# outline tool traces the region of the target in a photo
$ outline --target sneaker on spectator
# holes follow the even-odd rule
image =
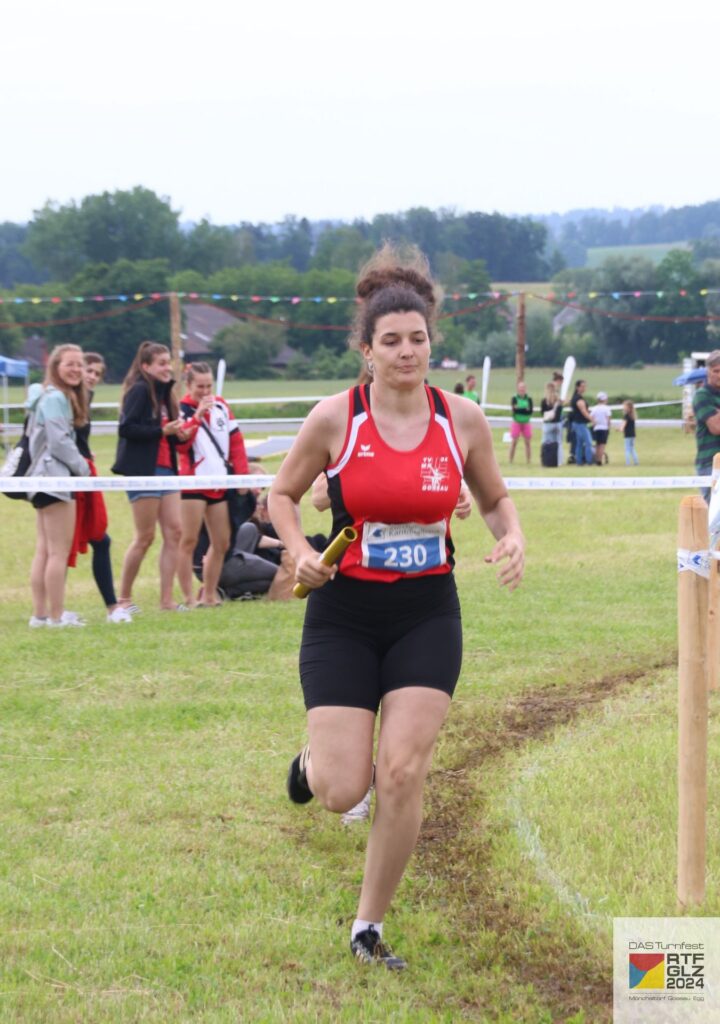
[[[118,604],[112,611],[107,613],[107,623],[129,623],[133,621],[132,616],[128,609]]]
[[[48,617],[40,617],[33,615],[30,619],[28,623],[30,628],[38,628],[46,626],[48,623]]]
[[[79,618],[65,618],[64,616],[68,613],[64,613],[62,618],[56,620],[49,618],[46,625],[49,628],[85,627],[86,622]]]
[[[66,610],[61,614],[61,621],[67,625],[77,625],[84,626],[86,623],[82,616],[75,612]]]

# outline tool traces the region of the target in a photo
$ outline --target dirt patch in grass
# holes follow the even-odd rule
[[[433,771],[427,788],[425,817],[416,854],[419,871],[444,880],[452,894],[463,893],[459,912],[465,932],[470,938],[482,931],[493,933],[500,966],[513,976],[515,986],[532,985],[552,1014],[553,1021],[562,1021],[582,1010],[592,1024],[604,1024],[612,1019],[612,963],[600,961],[596,952],[588,948],[586,935],[571,920],[559,931],[548,926],[540,900],[518,900],[513,890],[514,879],[500,879],[492,869],[494,848],[497,838],[485,812],[488,795],[483,789],[481,769],[488,769],[487,778],[496,778],[498,765],[507,753],[549,735],[556,728],[573,721],[620,690],[676,663],[676,657],[642,669],[587,681],[575,687],[550,686],[512,698],[496,717],[479,723],[477,705],[457,705],[447,727],[456,762],[451,766]],[[483,1009],[467,1006],[468,1011]]]

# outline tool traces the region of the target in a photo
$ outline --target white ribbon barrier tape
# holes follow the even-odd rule
[[[316,403],[329,396],[292,396],[253,398],[231,398],[223,395],[223,399],[229,406],[236,406],[247,405],[251,406],[267,404],[280,406],[293,403]],[[648,408],[683,404],[681,399],[650,402],[635,403],[635,409]],[[119,402],[93,402],[93,409],[119,409]],[[0,409],[15,410],[25,410],[27,406],[23,403],[0,403]],[[510,405],[485,402],[481,408],[487,409],[512,410]],[[622,410],[622,405],[608,405],[611,410]]]
[[[18,477],[0,478],[0,491],[9,493],[26,492],[62,493],[66,492],[117,491],[159,491],[224,490],[228,488],[262,488],[270,485],[274,479],[273,475],[245,475],[205,476],[184,476],[170,477],[166,476],[68,477]]]
[[[657,489],[685,489],[708,488],[710,481],[710,476],[652,477],[580,477],[520,478],[504,478],[508,490],[634,490]]]
[[[677,562],[678,572],[687,571],[691,571],[709,580],[710,572],[710,561],[711,555],[709,551],[703,550],[694,552],[687,549],[677,549]]]
[[[293,403],[317,403],[329,395],[311,396],[304,395],[302,396],[289,396],[246,398],[233,398],[222,396],[224,401],[231,406],[250,405],[250,406],[267,404],[282,405]],[[119,402],[99,402],[92,402],[93,409],[117,409],[121,406]],[[24,410],[27,406],[23,403],[10,403],[6,404],[0,403],[0,409],[17,410]],[[510,406],[503,406],[503,408],[510,408]]]
[[[0,477],[0,492],[12,493],[25,492],[40,492],[51,493],[101,491],[138,491],[217,490],[231,488],[260,488],[268,486],[274,481],[274,475],[259,475],[198,476],[78,477]],[[710,476],[684,476],[678,477],[516,477],[504,478],[508,490],[564,490],[577,491],[600,490],[693,489],[709,487]]]

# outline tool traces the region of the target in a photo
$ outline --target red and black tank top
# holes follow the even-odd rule
[[[420,576],[448,573],[452,570],[454,549],[450,534],[449,521],[458,499],[463,473],[463,460],[446,403],[439,389],[425,387],[431,415],[425,436],[415,449],[408,451],[395,450],[383,440],[373,420],[370,404],[370,385],[353,387],[349,392],[348,425],[341,455],[326,469],[333,519],[333,536],[346,526],[354,526],[359,536],[343,555],[339,567],[340,573],[358,579],[386,582]]]

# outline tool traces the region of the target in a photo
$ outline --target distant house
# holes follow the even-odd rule
[[[271,360],[269,364],[272,369],[285,371],[293,360],[298,360],[306,363],[310,361],[304,353],[294,349],[288,345],[284,345],[280,352]]]
[[[185,362],[218,359],[217,354],[211,350],[211,344],[215,335],[224,328],[242,321],[214,305],[195,303],[189,303],[182,306],[185,319],[184,331],[181,335]],[[308,358],[302,353],[285,344],[280,352],[270,362],[270,368],[284,372],[294,359],[309,362]]]
[[[215,305],[195,303],[182,304],[185,323],[181,338],[186,362],[218,358],[211,350],[211,343],[215,335],[222,329],[237,323],[238,319]]]
[[[583,315],[581,311],[571,307],[564,307],[557,315],[553,317],[552,323],[553,335],[555,338],[561,332],[563,328],[569,326]]]
[[[26,360],[32,369],[44,369],[47,363],[48,355],[48,348],[46,338],[40,334],[34,333],[25,339],[21,350],[19,354],[19,358]]]

